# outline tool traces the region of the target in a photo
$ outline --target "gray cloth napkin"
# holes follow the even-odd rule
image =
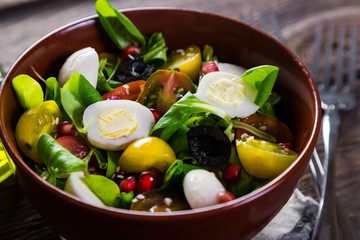
[[[306,196],[297,188],[289,200],[283,208],[278,214],[262,231],[253,238],[253,240],[295,240],[299,239],[303,240],[310,239],[312,231],[318,208],[318,203],[312,197]]]

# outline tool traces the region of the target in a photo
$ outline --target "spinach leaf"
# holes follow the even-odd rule
[[[75,126],[81,132],[83,128],[82,124],[82,120],[83,112],[85,111],[86,107],[96,102],[103,100],[101,96],[97,90],[88,82],[84,76],[76,72],[65,84],[61,90],[61,102],[63,107],[65,111],[71,119]]]
[[[122,152],[120,151],[108,151],[107,154],[107,161],[108,159],[107,166],[106,177],[111,178],[111,177],[116,171],[117,166],[118,168],[118,161]]]
[[[160,67],[164,65],[166,63],[167,57],[166,53],[167,49],[165,42],[165,40],[162,35],[162,33],[154,33],[150,38],[147,43],[147,47],[146,52],[144,56],[144,62],[148,64],[155,64],[155,66]]]
[[[48,172],[56,177],[60,178],[66,176],[67,173],[80,171],[84,170],[87,166],[86,162],[76,157],[67,150],[60,145],[56,141],[53,137],[46,133],[39,138],[38,144],[38,152],[42,161],[47,167]]]
[[[45,83],[46,83],[46,94],[45,99],[48,100],[54,100],[60,108],[61,106],[60,88],[58,81],[55,77],[51,77],[47,79]]]
[[[130,45],[133,45],[141,47],[145,47],[145,38],[127,17],[121,13],[110,3],[106,0],[97,0],[95,7],[97,12],[99,16],[99,19],[103,27],[113,41],[120,50]]]
[[[120,203],[121,199],[120,194],[120,190],[116,183],[113,181],[101,175],[85,175],[84,179],[87,184],[92,191],[97,196],[103,201],[105,205],[113,207],[118,207]]]
[[[248,70],[243,74],[241,78],[246,82],[250,84],[255,87],[258,91],[257,95],[254,102],[257,105],[261,107],[266,102],[270,95],[276,79],[278,75],[279,69],[278,67],[269,65],[262,65],[264,66],[260,66],[252,68]]]
[[[151,134],[155,133],[157,131],[162,130],[159,137],[166,141],[169,140],[172,135],[190,118],[192,114],[197,113],[211,113],[223,119],[227,123],[232,126],[231,120],[231,116],[221,109],[205,102],[199,99],[190,92],[187,92],[184,97],[177,102],[164,114],[153,128]]]
[[[273,92],[272,92],[270,96],[267,100],[263,106],[261,106],[257,112],[257,113],[265,115],[267,115],[276,119],[277,118],[276,115],[274,108],[275,105],[279,102],[281,98],[277,93]]]

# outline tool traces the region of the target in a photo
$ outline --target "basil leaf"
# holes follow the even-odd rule
[[[106,0],[97,0],[95,7],[97,12],[99,16],[99,19],[103,27],[113,41],[120,50],[130,45],[138,46],[141,47],[145,47],[145,38],[127,17],[121,13],[110,3]]]
[[[258,91],[257,95],[254,102],[256,105],[261,107],[267,100],[269,97],[271,93],[276,79],[278,75],[279,69],[278,67],[274,66],[266,65],[262,65],[264,66],[259,66],[248,70],[243,74],[241,78],[248,83],[255,87]]]
[[[190,118],[192,114],[197,113],[201,113],[205,112],[214,114],[225,120],[229,124],[231,124],[231,116],[221,109],[198,99],[197,97],[190,92],[189,92],[171,107],[159,120],[150,133],[152,134],[156,131],[162,130],[159,137],[166,141],[169,140],[172,135]]]
[[[155,66],[160,67],[162,66],[166,63],[167,57],[166,53],[167,49],[165,42],[165,40],[162,35],[162,33],[154,33],[150,38],[147,44],[147,48],[146,52],[144,56],[144,62],[148,64],[155,64]]]
[[[120,203],[121,199],[120,194],[120,190],[116,183],[113,181],[101,175],[87,175],[83,178],[93,193],[97,196],[103,201],[105,205],[113,207],[118,207]]]
[[[71,119],[75,126],[81,132],[83,128],[82,124],[82,120],[83,112],[85,111],[86,107],[96,102],[103,100],[101,96],[97,90],[88,82],[84,76],[76,72],[65,84],[61,90],[61,102],[63,107],[65,111]]]
[[[50,174],[54,175],[56,177],[64,177],[67,173],[80,171],[84,170],[87,166],[86,162],[74,156],[74,155],[57,143],[55,139],[48,134],[44,133],[40,138],[38,142],[38,152],[42,161],[46,165],[48,170]]]

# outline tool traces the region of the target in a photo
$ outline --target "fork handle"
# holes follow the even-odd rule
[[[337,108],[333,105],[328,105],[324,110],[322,132],[323,130],[324,150],[325,155],[324,158],[324,168],[325,172],[321,187],[321,192],[319,208],[317,221],[316,221],[313,233],[313,239],[327,239],[331,240],[336,239],[340,239],[340,234],[337,219],[337,208],[335,190],[335,162],[336,154],[340,123],[340,115]]]

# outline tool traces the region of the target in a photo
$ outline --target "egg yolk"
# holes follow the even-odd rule
[[[206,94],[206,97],[210,100],[224,106],[228,106],[235,107],[237,106],[237,102],[242,101],[245,97],[245,89],[241,82],[236,79],[228,79],[222,78],[224,79],[218,79],[212,82],[209,87]]]
[[[126,110],[120,109],[108,109],[103,111],[99,114],[98,121],[98,128],[99,132],[103,137],[111,139],[119,138],[131,135],[138,127],[138,119],[134,113]]]

